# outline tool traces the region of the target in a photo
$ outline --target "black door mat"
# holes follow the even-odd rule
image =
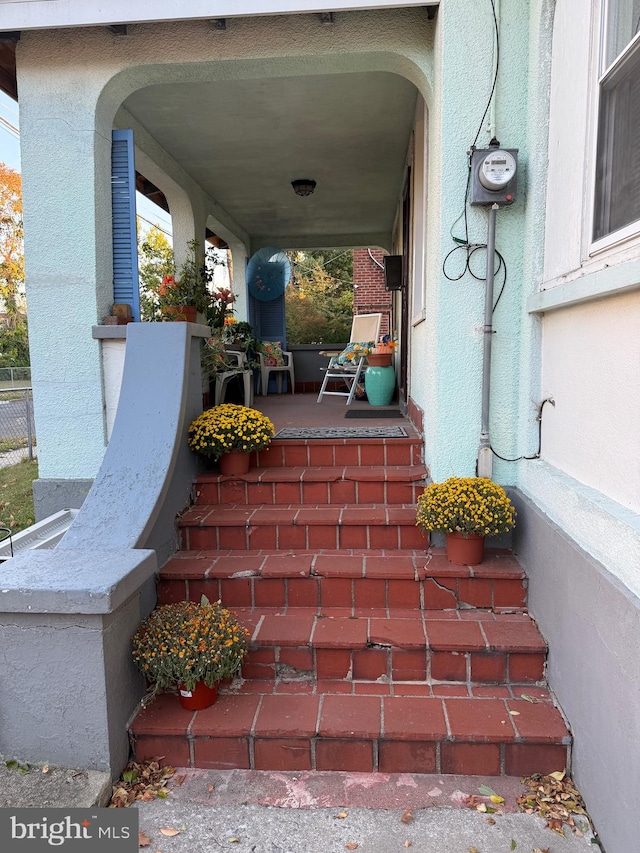
[[[371,408],[367,409],[348,410],[345,414],[345,418],[350,419],[391,419],[402,418],[403,416],[402,412],[398,409],[384,409]]]
[[[278,431],[275,436],[276,439],[323,439],[364,438],[402,438],[408,436],[406,430],[401,426],[379,427],[366,427],[362,426],[350,428],[288,428]]]

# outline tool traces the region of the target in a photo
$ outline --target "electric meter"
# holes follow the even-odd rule
[[[470,204],[475,205],[488,205],[497,204],[502,206],[511,204],[516,200],[517,178],[517,149],[504,149],[493,147],[488,149],[476,150],[472,153],[471,170],[471,181]]]

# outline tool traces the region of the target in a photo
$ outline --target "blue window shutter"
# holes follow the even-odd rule
[[[135,172],[133,137],[133,130],[113,130],[112,135],[112,168],[111,172],[112,192],[113,267],[113,295],[115,303],[130,304],[134,320],[140,321],[140,310],[136,227]]]
[[[275,299],[268,301],[253,300],[253,307],[255,312],[254,328],[254,334],[261,340],[281,342],[282,348],[286,349],[285,299],[284,292]]]

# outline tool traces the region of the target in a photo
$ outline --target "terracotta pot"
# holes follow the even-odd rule
[[[164,310],[167,316],[171,317],[174,321],[189,322],[196,322],[197,314],[197,308],[194,306],[184,305],[186,306],[167,306]]]
[[[217,684],[210,688],[203,682],[198,682],[192,691],[187,690],[182,684],[179,689],[179,699],[181,706],[187,710],[201,710],[210,706],[217,701],[218,691]]]
[[[379,367],[386,367],[391,366],[392,357],[392,353],[390,352],[376,352],[370,353],[367,357],[368,366]]]
[[[466,535],[456,532],[446,534],[446,552],[448,560],[454,564],[471,565],[477,565],[482,562],[484,554],[484,548],[485,536],[473,534]]]
[[[218,463],[220,473],[224,475],[234,475],[245,474],[249,471],[250,465],[250,452],[233,450],[219,458]]]

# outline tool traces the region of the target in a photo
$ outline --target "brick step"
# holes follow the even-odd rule
[[[397,466],[418,465],[422,463],[423,442],[419,436],[409,436],[402,438],[342,438],[320,439],[274,439],[267,449],[255,453],[252,460],[257,467],[304,467],[327,466]]]
[[[190,599],[198,601],[203,593],[211,600],[221,599],[229,607],[305,607],[317,612],[337,607],[351,615],[358,615],[361,609],[375,608],[386,616],[392,615],[394,608],[433,610],[466,610],[483,607],[497,612],[521,610],[527,597],[523,569],[509,551],[490,551],[480,566],[460,566],[449,563],[441,549],[421,550],[348,549],[343,551],[333,550],[278,552],[274,550],[234,551],[181,551],[162,567],[158,587],[160,603]]]
[[[524,776],[537,772],[544,774],[568,767],[571,738],[560,714],[548,698],[533,701],[502,696],[346,695],[331,692],[328,684],[322,693],[272,693],[259,692],[270,682],[244,683],[240,693],[230,686],[209,709],[193,712],[182,709],[175,695],[163,694],[138,714],[129,726],[136,761],[144,761],[162,754],[164,762],[173,766],[216,769],[305,770],[502,775]]]
[[[297,505],[342,504],[346,505],[369,504],[415,504],[425,486],[427,471],[423,465],[405,466],[344,466],[255,468],[244,475],[228,476],[212,473],[200,475],[194,488],[196,505],[232,504],[237,505]]]
[[[251,611],[236,611],[240,620],[253,628],[251,650],[242,668],[243,678],[273,680],[284,676],[291,680],[342,679],[348,681],[378,681],[382,683],[414,681],[428,683],[442,681],[495,684],[523,684],[543,681],[547,647],[532,620],[526,615],[498,615],[487,613],[488,618],[472,620],[446,619],[415,613],[408,618],[372,616],[319,616],[290,608],[286,615]]]
[[[391,506],[371,505],[345,506],[328,504],[319,506],[263,505],[254,506],[248,505],[200,506],[190,509],[177,520],[182,537],[182,548],[186,550],[210,549],[275,549],[280,550],[329,548],[418,549],[426,545],[426,538],[415,525],[415,507],[400,505]]]

